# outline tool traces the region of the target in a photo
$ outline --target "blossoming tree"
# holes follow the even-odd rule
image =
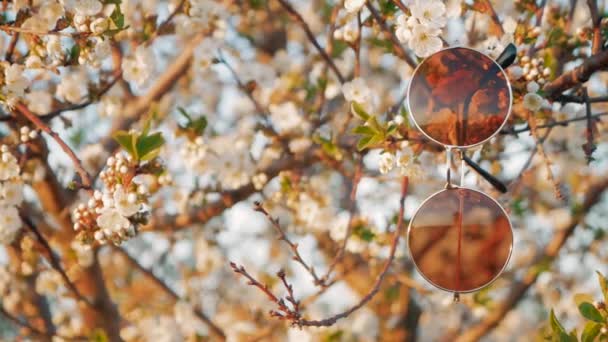
[[[2,339],[132,341],[237,341],[276,340],[310,341],[497,340],[548,338],[556,340],[604,341],[608,336],[608,298],[606,233],[608,148],[604,125],[608,60],[608,5],[605,1],[389,0],[6,0],[1,2],[0,65],[0,330]],[[405,105],[407,86],[418,63],[446,46],[468,46],[495,58],[510,44],[517,46],[516,62],[507,71],[513,94],[511,116],[498,135],[470,156],[476,163],[509,186],[506,194],[499,194],[474,173],[461,170],[464,183],[484,190],[506,207],[514,227],[513,255],[504,274],[488,287],[453,302],[451,294],[431,288],[416,271],[405,242],[406,227],[421,200],[445,184],[445,155],[440,147],[425,139],[411,122]]]

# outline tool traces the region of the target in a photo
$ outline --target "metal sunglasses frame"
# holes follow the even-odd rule
[[[446,148],[447,160],[447,183],[445,188],[431,195],[427,198],[419,205],[411,219],[408,226],[407,239],[408,251],[411,259],[414,260],[412,252],[411,245],[411,239],[412,225],[421,208],[429,201],[438,195],[446,191],[457,189],[463,189],[477,193],[492,200],[502,211],[508,222],[511,234],[513,236],[513,227],[509,216],[504,208],[500,203],[490,196],[478,190],[463,186],[462,179],[458,186],[451,183],[451,150],[457,150],[461,153],[462,167],[461,178],[464,173],[464,162],[470,166],[479,174],[488,181],[498,190],[504,193],[508,191],[505,185],[470,159],[465,154],[466,149],[484,144],[498,134],[507,122],[511,114],[513,96],[511,86],[507,75],[504,69],[514,62],[516,55],[516,47],[510,43],[496,60],[477,50],[466,47],[450,47],[439,51],[432,55],[455,49],[466,49],[476,52],[494,62],[499,69],[503,74],[507,84],[509,92],[509,108],[503,122],[497,130],[491,135],[482,141],[471,145],[462,146],[448,145],[442,143],[429,136],[417,123],[410,106],[410,93],[412,82],[408,85],[407,94],[407,106],[410,117],[419,131],[430,140]],[[513,242],[512,240],[508,255],[500,271],[488,282],[476,288],[463,291],[454,291],[440,286],[429,279],[420,269],[415,261],[414,265],[419,274],[428,282],[437,288],[444,291],[453,293],[457,301],[459,293],[470,293],[478,291],[490,285],[494,282],[501,276],[508,266],[513,250]],[[420,67],[426,60],[426,59],[414,69],[413,76],[418,71]]]

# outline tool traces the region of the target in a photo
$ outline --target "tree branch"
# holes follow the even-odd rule
[[[279,2],[285,9],[299,24],[303,29],[305,33],[309,40],[313,45],[325,61],[332,70],[338,79],[340,83],[344,83],[345,79],[335,64],[332,59],[327,53],[319,44],[309,26],[305,21],[301,15],[291,6],[287,0],[278,0]]]
[[[409,181],[407,177],[403,177],[401,185],[401,191],[399,215],[395,232],[394,232],[389,255],[382,269],[370,291],[356,304],[345,311],[325,319],[317,320],[312,320],[296,318],[291,319],[292,324],[298,326],[310,326],[319,327],[330,326],[336,323],[339,319],[345,318],[365,305],[377,294],[383,281],[386,276],[394,258],[398,243],[403,230],[404,203],[408,188]],[[273,302],[277,303],[277,297],[270,291],[266,285],[263,285],[247,274],[244,270],[243,266],[238,266],[234,263],[230,263],[234,272],[245,277],[249,280],[249,284],[260,288]],[[292,317],[298,316],[292,311],[288,313]],[[283,315],[281,319],[286,319]]]
[[[131,266],[138,270],[144,275],[146,279],[150,281],[156,285],[173,300],[177,302],[181,299],[176,292],[160,279],[154,275],[152,271],[145,268],[134,258],[123,249],[119,247],[113,246],[113,250],[125,258]],[[211,335],[216,339],[223,341],[227,338],[222,329],[218,326],[205,314],[198,308],[194,308],[193,311],[195,315],[209,327]]]
[[[509,312],[513,309],[524,296],[527,291],[535,282],[539,276],[539,272],[530,269],[521,281],[512,286],[509,296],[482,321],[462,333],[456,340],[458,342],[477,341],[498,325],[506,315]],[[602,195],[608,186],[608,179],[604,179],[590,186],[581,208],[577,210],[569,222],[565,225],[564,229],[560,229],[553,238],[546,246],[543,254],[540,259],[543,260],[547,259],[553,260],[558,256],[559,252],[567,240],[573,233],[576,227],[583,222],[587,214],[601,199]]]
[[[31,112],[24,104],[18,103],[15,107],[17,111],[21,113],[24,117],[38,128],[51,136],[72,161],[74,167],[81,179],[81,188],[88,190],[92,195],[92,183],[91,178],[78,157],[70,147],[66,144],[64,140],[36,115]]]
[[[407,53],[397,38],[394,33],[388,26],[386,22],[370,2],[366,2],[366,6],[369,10],[374,18],[375,21],[379,24],[382,29],[384,33],[391,41],[395,49],[395,53],[398,57],[402,59],[409,65],[414,69],[417,65],[417,62],[410,56]]]
[[[604,69],[608,67],[608,49],[607,51],[603,51],[588,58],[579,66],[574,69],[563,74],[551,82],[547,83],[543,88],[546,97],[550,99],[554,99],[558,97],[560,93],[577,85],[586,82],[596,71]]]

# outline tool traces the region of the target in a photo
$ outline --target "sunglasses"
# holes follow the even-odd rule
[[[417,128],[430,140],[445,147],[447,160],[447,185],[444,189],[432,195],[421,204],[410,221],[408,232],[408,245],[411,257],[419,273],[435,287],[454,293],[456,301],[459,294],[477,291],[495,281],[505,269],[511,254],[513,243],[512,225],[506,212],[497,201],[482,192],[463,186],[464,164],[468,165],[502,193],[508,191],[505,185],[465,155],[467,149],[483,144],[499,133],[509,118],[512,102],[512,92],[505,69],[515,61],[516,49],[511,43],[496,60],[476,50],[461,47],[447,48],[424,59],[414,71],[407,93],[407,105],[412,120]],[[452,151],[458,151],[462,160],[460,185],[452,184],[451,177]]]

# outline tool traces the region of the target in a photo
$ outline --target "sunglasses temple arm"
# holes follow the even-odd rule
[[[507,188],[504,183],[503,183],[488,172],[482,168],[471,159],[464,154],[462,156],[464,161],[481,176],[489,182],[494,188],[502,193],[507,193]]]
[[[504,70],[508,67],[514,62],[517,55],[517,50],[515,45],[511,43],[510,43],[496,59],[496,61]]]

